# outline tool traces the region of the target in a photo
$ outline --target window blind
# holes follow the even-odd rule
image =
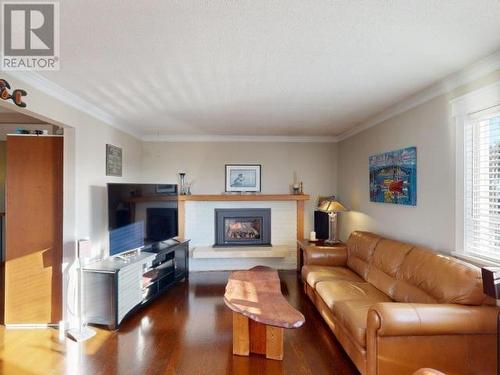
[[[465,192],[464,207],[465,228],[464,233],[464,251],[471,255],[500,261],[500,112],[481,115],[477,115],[466,124],[464,131],[464,162],[465,166],[464,181]]]

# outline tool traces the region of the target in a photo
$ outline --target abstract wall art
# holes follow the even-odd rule
[[[416,206],[417,198],[417,151],[415,146],[375,155],[369,157],[370,189],[370,202],[392,203],[395,204]]]

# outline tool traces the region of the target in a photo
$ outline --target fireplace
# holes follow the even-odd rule
[[[250,208],[248,209],[215,209],[215,246],[271,246],[271,209],[260,209]]]

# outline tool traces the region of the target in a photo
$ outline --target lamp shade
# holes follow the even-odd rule
[[[348,211],[340,202],[336,201],[334,197],[332,197],[324,200],[320,202],[318,209],[321,211],[328,212],[343,212]]]

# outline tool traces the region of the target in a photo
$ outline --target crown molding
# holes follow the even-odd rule
[[[140,135],[129,127],[117,123],[112,115],[77,95],[53,82],[33,71],[8,71],[9,75],[33,87],[47,95],[58,100],[59,101],[99,120],[108,125],[124,132],[136,138],[140,138]]]
[[[291,142],[314,143],[333,143],[342,141],[426,102],[438,96],[451,92],[451,91],[489,74],[500,68],[500,50],[493,54],[476,62],[468,67],[445,78],[411,95],[371,118],[336,136],[254,136],[232,135],[143,135],[130,127],[117,123],[112,115],[93,104],[67,90],[37,73],[32,71],[12,71],[8,73],[13,77],[72,107],[97,119],[106,124],[144,141],[157,142]]]
[[[473,117],[478,113],[483,113],[488,110],[497,112],[500,104],[500,82],[496,82],[482,87],[450,100],[451,108],[451,115],[456,118],[463,117]]]
[[[37,73],[32,71],[16,71],[8,73],[15,78],[68,105],[101,121],[108,125],[127,133],[143,141],[170,142],[285,142],[308,143],[332,143],[337,142],[337,138],[332,136],[254,136],[230,135],[144,135],[126,126],[117,123],[112,115],[77,95],[49,80]]]
[[[259,142],[304,143],[334,143],[338,141],[337,137],[329,136],[251,136],[229,135],[147,135],[140,138],[144,141],[151,142]]]
[[[462,70],[458,71],[412,95],[390,107],[384,111],[344,132],[337,136],[338,141],[342,141],[398,115],[407,111],[438,96],[449,93],[453,90],[468,84],[497,70],[500,69],[500,50],[478,61]]]

